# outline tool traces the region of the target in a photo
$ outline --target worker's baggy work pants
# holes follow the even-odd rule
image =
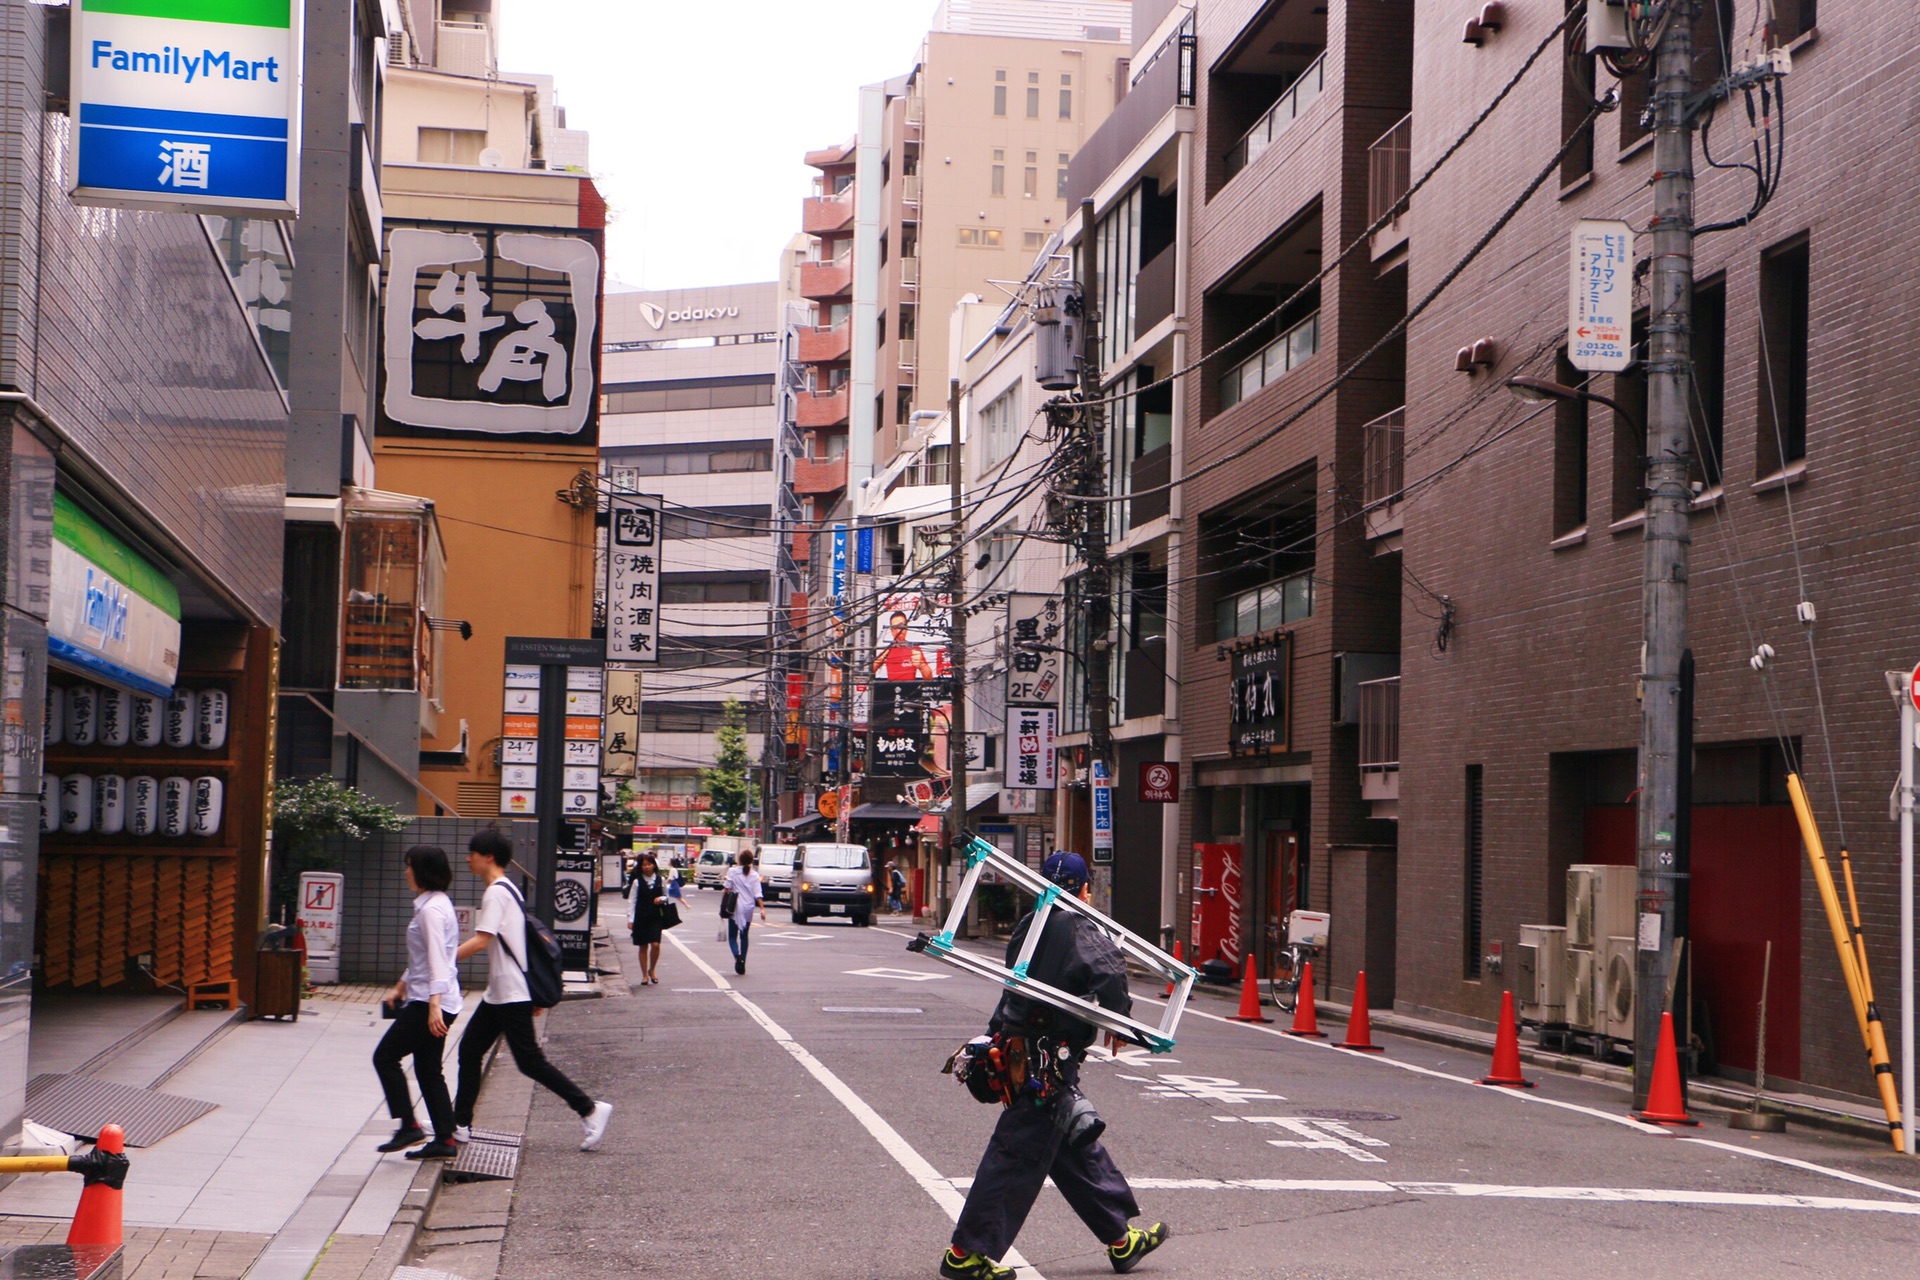
[[[1069,1146],[1056,1123],[1056,1109],[1023,1102],[1003,1111],[977,1170],[951,1241],[956,1249],[1000,1260],[1010,1248],[1049,1176],[1068,1203],[1104,1246],[1125,1237],[1129,1220],[1140,1212],[1129,1185],[1098,1140],[1079,1148]]]

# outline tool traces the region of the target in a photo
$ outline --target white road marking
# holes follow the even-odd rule
[[[667,938],[730,999],[741,1008],[834,1097],[905,1172],[912,1177],[949,1217],[957,1222],[965,1195],[946,1179],[889,1124],[872,1107],[751,1000],[732,988],[730,983],[670,932]],[[1046,1280],[1017,1250],[1010,1250],[1000,1262],[1018,1269],[1032,1280]]]
[[[764,935],[771,938],[805,941],[818,940],[825,935],[794,930],[789,931],[773,932]]]
[[[1087,1049],[1087,1062],[1095,1064],[1106,1063],[1156,1069],[1164,1066],[1181,1065],[1180,1060],[1152,1054],[1148,1049],[1134,1047],[1124,1048],[1117,1052],[1095,1044]]]
[[[1890,1184],[1861,1175],[1820,1165],[1795,1158],[1705,1138],[1683,1138],[1685,1142],[1779,1163],[1804,1170],[1818,1173],[1904,1196],[1920,1199],[1920,1190]]]
[[[918,972],[882,967],[844,971],[848,976],[860,976],[907,982],[921,982],[945,980],[951,975]]]
[[[1387,1142],[1360,1133],[1337,1121],[1274,1116],[1214,1116],[1216,1122],[1257,1124],[1273,1126],[1298,1135],[1294,1140],[1268,1139],[1268,1144],[1280,1148],[1337,1151],[1361,1163],[1385,1163],[1384,1158],[1364,1149],[1368,1147],[1388,1147]]]
[[[1156,1078],[1117,1073],[1117,1079],[1148,1085],[1146,1095],[1165,1098],[1183,1098],[1229,1105],[1243,1105],[1254,1102],[1286,1102],[1287,1098],[1253,1086],[1245,1086],[1230,1078],[1175,1074],[1164,1074]]]
[[[1128,1176],[1129,1184],[1137,1191],[1222,1191],[1390,1194],[1477,1199],[1507,1199],[1710,1207],[1829,1210],[1920,1217],[1920,1203],[1802,1195],[1704,1191],[1700,1190],[1563,1186],[1538,1186],[1359,1179],[1256,1179],[1157,1178]],[[971,1179],[953,1179],[951,1185],[961,1192],[971,1186]]]

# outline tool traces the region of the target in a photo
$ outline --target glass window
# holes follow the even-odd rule
[[[1003,69],[995,72],[996,83],[993,90],[993,115],[997,117],[1005,117],[1007,113],[1007,72]]]
[[[1037,195],[1038,168],[1030,163],[1023,168],[1023,194],[1025,198],[1033,198]],[[1031,152],[1028,159],[1032,158]]]
[[[1252,635],[1258,632],[1259,591],[1244,592],[1235,602],[1236,614],[1236,624],[1235,635]]]
[[[423,516],[419,514],[353,512],[348,515],[344,564],[339,687],[346,689],[381,689],[410,690],[416,688],[416,636],[420,629],[422,574]]]
[[[1038,119],[1040,114],[1040,89],[1036,87],[1029,87],[1026,92],[1026,117],[1030,119]]]
[[[1073,93],[1070,88],[1062,88],[1059,92],[1059,108],[1058,119],[1069,122],[1072,118],[1072,107]]]
[[[1310,575],[1300,575],[1289,579],[1283,584],[1285,596],[1285,622],[1291,623],[1305,620],[1311,616],[1313,603],[1313,581]]]
[[[209,216],[201,219],[262,344],[269,365],[281,388],[287,387],[290,376],[292,261],[283,224],[271,220]],[[360,309],[370,322],[359,326],[349,323],[346,330],[357,355],[361,355],[367,338],[359,330],[369,328],[372,311],[371,277],[356,240],[350,270],[359,272],[358,278],[347,281],[354,308]]]
[[[997,197],[1004,195],[1005,178],[1004,151],[996,148],[993,152],[993,161],[990,172],[991,176],[991,183],[990,194]]]

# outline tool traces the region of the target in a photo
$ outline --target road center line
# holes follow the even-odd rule
[[[945,1178],[863,1099],[750,999],[744,996],[676,936],[669,932],[666,937],[721,991],[740,1007],[851,1113],[866,1131],[951,1219],[957,1221],[965,1198],[951,1179]],[[1010,1250],[1001,1263],[1020,1269],[1024,1277],[1046,1280],[1017,1250]]]

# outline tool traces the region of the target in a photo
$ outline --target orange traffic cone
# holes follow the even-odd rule
[[[68,1247],[95,1246],[119,1246],[123,1244],[123,1187],[128,1165],[124,1152],[124,1132],[120,1125],[108,1124],[100,1130],[93,1151],[84,1156],[69,1158],[69,1171],[82,1173],[85,1181],[67,1240]]]
[[[1383,1052],[1383,1048],[1372,1043],[1370,1037],[1370,1016],[1365,971],[1361,970],[1357,975],[1346,1037],[1337,1047],[1366,1052]]]
[[[1534,1088],[1534,1084],[1522,1075],[1515,1013],[1512,992],[1506,990],[1503,994],[1501,1013],[1490,1074],[1479,1082],[1485,1085],[1520,1088]]]
[[[1183,959],[1181,942],[1177,940],[1173,944],[1172,957],[1177,963]],[[1175,989],[1175,983],[1171,980],[1167,983],[1163,998],[1171,998]]]
[[[1687,1114],[1681,1085],[1671,1013],[1663,1011],[1647,1108],[1638,1114],[1638,1118],[1649,1123],[1680,1126],[1698,1126],[1698,1122]]]
[[[1318,1030],[1312,969],[1310,960],[1303,963],[1293,1026],[1287,1030],[1287,1034],[1300,1037],[1328,1038]]]
[[[1230,1020],[1253,1023],[1266,1023],[1272,1021],[1261,1012],[1261,1002],[1253,957],[1249,954],[1246,964],[1239,1012]]]

